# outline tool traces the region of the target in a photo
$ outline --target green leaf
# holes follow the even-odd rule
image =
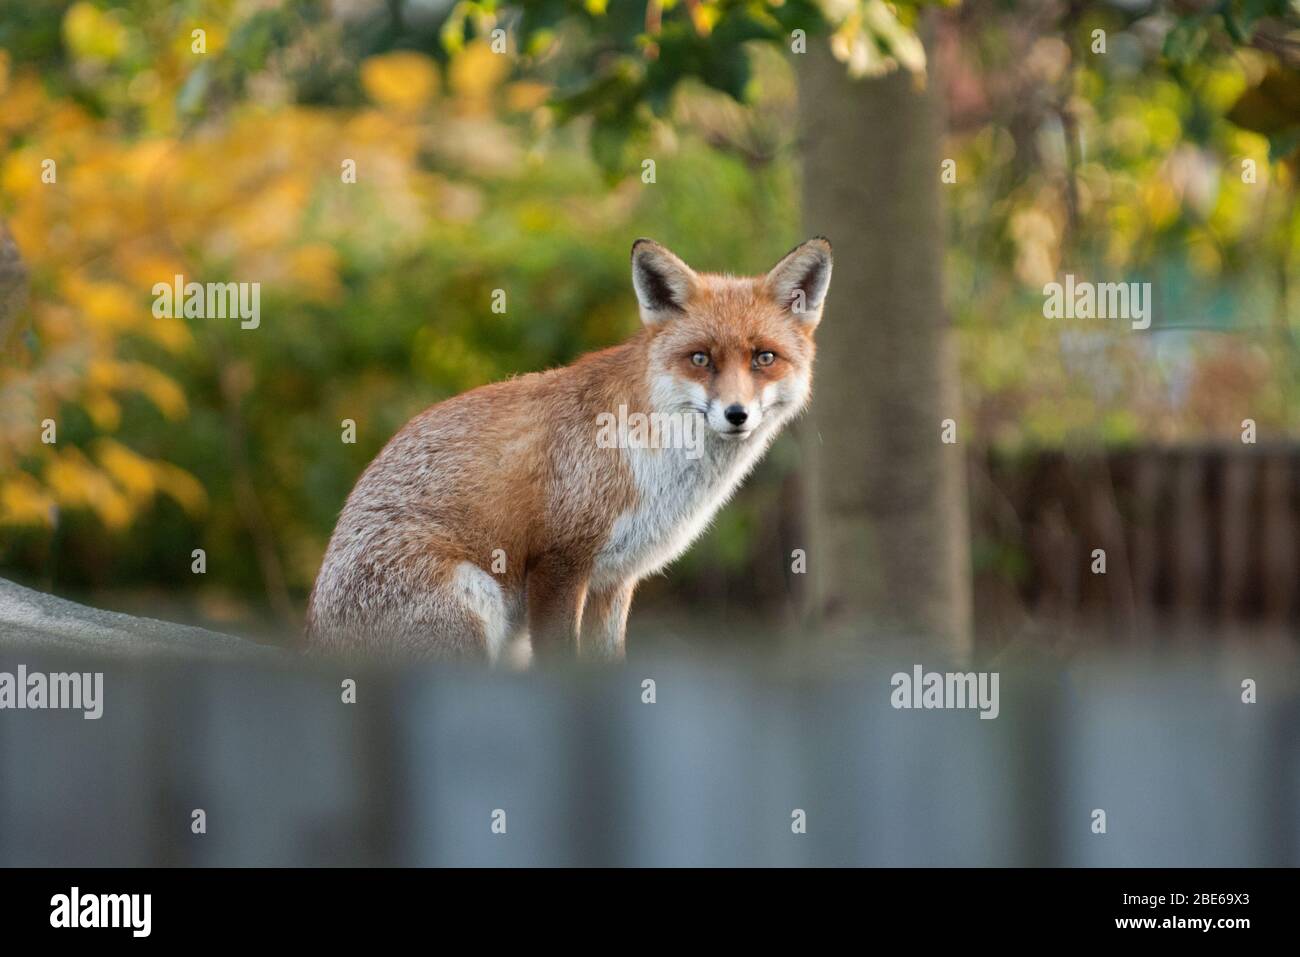
[[[1269,137],[1269,159],[1274,163],[1288,158],[1300,151],[1300,125]]]
[[[593,158],[608,180],[615,182],[639,166],[649,130],[647,124],[640,114],[634,111],[626,114],[595,118],[591,131],[591,147]]]
[[[1197,16],[1178,21],[1165,37],[1163,48],[1163,55],[1175,64],[1184,65],[1191,63],[1199,56],[1208,39],[1208,32],[1205,26],[1205,18]]]
[[[191,115],[201,111],[208,90],[210,77],[209,61],[204,61],[188,76],[177,95],[177,111],[185,115]]]

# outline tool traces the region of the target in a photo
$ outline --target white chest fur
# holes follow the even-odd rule
[[[706,435],[702,454],[692,458],[684,448],[627,448],[622,451],[634,477],[639,496],[638,504],[617,519],[593,569],[592,584],[598,586],[645,577],[678,557],[698,536],[762,455],[777,431],[774,427],[741,442],[730,442],[714,435]]]

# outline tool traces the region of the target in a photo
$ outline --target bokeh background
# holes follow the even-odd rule
[[[105,671],[104,717],[34,710],[0,712],[0,864],[490,864],[1291,865],[1300,859],[1296,618],[1300,613],[1300,432],[1297,150],[1300,146],[1300,13],[1294,0],[966,0],[956,3],[813,0],[334,0],[0,0],[0,622],[0,670]],[[656,237],[700,269],[760,273],[808,234],[833,239],[836,271],[821,329],[814,403],[681,562],[637,591],[626,668],[495,671],[306,660],[272,646],[291,643],[336,514],[367,461],[413,413],[449,395],[620,341],[638,327],[627,260],[634,237]],[[1002,677],[997,721],[960,709],[894,710],[891,675],[973,659]],[[1152,324],[1044,318],[1044,286],[1069,274],[1083,281],[1152,283]],[[199,282],[260,282],[261,323],[154,317],[152,287],[178,274]],[[509,837],[489,830],[495,809],[509,811]]]
[[[759,273],[808,233],[827,232],[838,249],[813,417],[781,441],[696,548],[639,593],[631,629],[686,644],[781,642],[812,616],[846,605],[857,623],[890,602],[853,588],[877,566],[944,570],[947,577],[911,600],[942,612],[887,622],[900,629],[940,622],[956,643],[994,650],[1140,642],[1187,634],[1293,646],[1300,512],[1296,156],[1300,141],[1300,43],[1295,6],[1286,2],[855,2],[475,3],[446,0],[0,2],[0,576],[92,604],[279,642],[295,632],[336,514],[358,474],[394,431],[427,404],[495,379],[563,363],[636,330],[626,255],[634,237],[654,236],[701,269]],[[1157,292],[1153,325],[1043,318],[1043,286],[1070,271],[1085,280],[1152,282]],[[191,280],[261,282],[261,325],[153,317],[151,286],[178,273]],[[858,564],[851,543],[819,565],[840,526],[877,553]],[[849,180],[871,203],[829,216]],[[792,571],[792,553],[814,542],[809,575]],[[959,441],[942,445],[940,420],[951,417]],[[57,421],[57,444],[41,443],[43,419]],[[1093,574],[1093,548],[1107,550],[1107,574]],[[192,573],[192,549],[206,550],[206,574]],[[343,419],[357,422],[356,444],[341,442]],[[494,289],[508,295],[504,314],[491,311]]]

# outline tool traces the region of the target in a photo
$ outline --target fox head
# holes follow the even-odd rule
[[[697,273],[665,247],[643,238],[632,247],[632,277],[642,319],[650,334],[651,404],[659,412],[696,412],[704,415],[711,430],[728,441],[743,441],[760,432],[767,433],[799,411],[810,397],[815,329],[821,318],[832,269],[831,243],[819,236],[793,249],[764,276],[738,277]]]

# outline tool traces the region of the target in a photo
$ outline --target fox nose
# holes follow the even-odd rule
[[[742,426],[747,420],[748,414],[744,407],[739,404],[734,404],[725,409],[724,416],[728,422],[735,426]]]

